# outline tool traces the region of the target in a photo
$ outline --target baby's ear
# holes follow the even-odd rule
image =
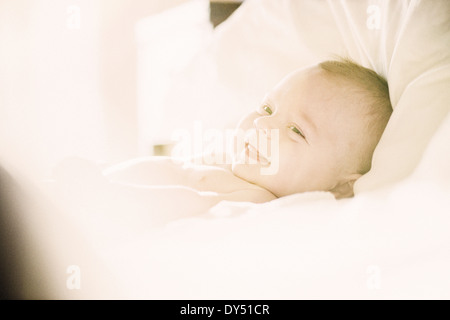
[[[349,198],[354,196],[353,188],[354,184],[359,177],[361,177],[361,174],[352,174],[343,181],[336,186],[332,189],[329,191],[334,195],[336,199]]]

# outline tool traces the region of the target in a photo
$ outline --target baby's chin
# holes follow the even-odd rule
[[[233,161],[231,168],[232,173],[237,177],[250,183],[257,184],[259,176],[259,172],[260,168],[258,164],[251,164],[253,165],[248,164],[240,163],[242,162]]]
[[[236,162],[232,164],[231,169],[232,173],[237,177],[247,182],[255,185],[265,189],[275,195],[276,195],[270,184],[267,183],[267,176],[263,176],[260,172],[261,166],[257,164],[244,164]]]
[[[265,189],[270,192],[274,195],[278,197],[282,197],[291,195],[299,193],[307,192],[310,190],[305,186],[295,185],[287,185],[276,181],[275,177],[267,175],[261,175],[260,170],[261,167],[257,165],[253,165],[237,163],[233,163],[231,167],[232,173],[237,177],[247,182],[258,186]]]

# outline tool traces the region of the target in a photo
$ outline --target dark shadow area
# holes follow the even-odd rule
[[[32,198],[22,187],[4,168],[0,166],[0,299],[5,300],[40,299],[45,299],[49,296],[45,293],[45,279],[40,275],[42,274],[39,266],[29,264],[36,252],[29,241],[29,237],[26,233],[23,219],[25,214],[27,214],[29,203],[38,213],[42,205],[37,202],[32,200]]]
[[[240,2],[210,2],[210,20],[214,27],[215,28],[216,27],[228,18],[241,4]]]
[[[19,272],[18,268],[20,264],[18,255],[21,245],[17,242],[16,235],[18,231],[17,225],[17,221],[14,221],[15,213],[17,209],[13,204],[12,194],[14,193],[16,188],[9,174],[0,166],[0,299],[20,299],[20,293],[18,289],[19,285]]]

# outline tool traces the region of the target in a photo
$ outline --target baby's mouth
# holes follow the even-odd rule
[[[254,160],[255,160],[263,166],[270,166],[271,163],[269,158],[265,156],[261,155],[257,148],[256,148],[247,141],[245,141],[245,151],[246,159],[251,158]]]

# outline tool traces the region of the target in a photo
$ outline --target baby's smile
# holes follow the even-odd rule
[[[262,151],[261,148],[257,147],[258,144],[253,142],[250,137],[247,136],[245,140],[245,153],[246,159],[249,159],[249,164],[253,164],[252,163],[250,159],[257,161],[253,163],[259,163],[261,166],[266,167],[270,166],[271,162],[271,158],[269,155],[269,150],[266,150],[266,152]],[[260,139],[254,139],[260,141],[260,147],[261,145],[261,139],[265,139],[260,137],[258,138]],[[265,143],[267,146],[267,141]],[[265,149],[269,149],[267,148],[262,148]]]

